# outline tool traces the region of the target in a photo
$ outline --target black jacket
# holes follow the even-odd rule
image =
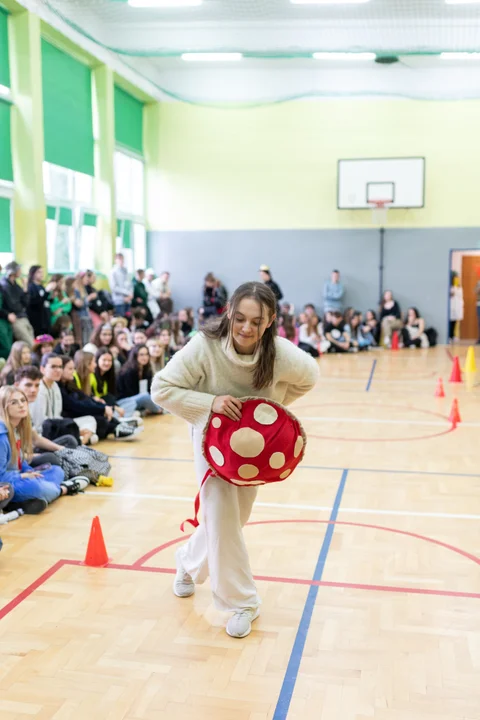
[[[27,317],[26,307],[27,309],[27,294],[17,282],[11,283],[5,276],[0,282],[0,290],[3,296],[3,309],[8,313],[14,313],[18,318]]]
[[[50,300],[49,295],[46,291],[43,286],[31,282],[28,287],[27,300],[27,312],[28,318],[33,328],[35,336],[46,334],[50,334],[51,330],[51,321]]]
[[[140,379],[137,371],[133,368],[129,368],[120,372],[117,379],[117,386],[116,390],[118,398],[121,399],[135,396],[140,393]],[[144,379],[148,380],[148,391],[150,391],[152,380],[152,375],[150,372],[149,375],[144,376]]]
[[[52,352],[60,356],[68,356],[72,358],[73,358],[76,352],[80,349],[79,345],[74,343],[74,344],[70,346],[69,352],[65,352],[62,347],[60,343],[58,343],[54,348]]]
[[[272,279],[269,279],[265,284],[271,289],[275,296],[277,300],[277,302],[281,300],[283,298],[283,294],[278,284]]]
[[[104,312],[108,312],[114,309],[109,293],[103,290],[98,290],[92,286],[87,285],[85,289],[88,295],[95,293],[97,293],[97,298],[89,302],[89,309],[93,312],[99,315]]]
[[[76,418],[90,415],[96,418],[105,416],[105,405],[95,401],[78,389],[74,390],[72,386],[63,382],[59,383],[59,385],[62,396],[63,406],[62,416],[66,418]]]

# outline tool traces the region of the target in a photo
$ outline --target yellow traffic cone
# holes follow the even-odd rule
[[[468,373],[475,373],[476,371],[475,351],[473,346],[470,346],[468,349],[466,358],[464,371]]]

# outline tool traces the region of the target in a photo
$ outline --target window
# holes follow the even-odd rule
[[[80,269],[94,266],[95,258],[95,246],[97,238],[96,213],[92,208],[93,200],[93,178],[89,175],[46,162],[44,162],[43,171],[44,188],[47,207],[47,257],[49,271],[75,272]]]
[[[115,180],[117,213],[143,219],[144,215],[144,165],[143,160],[128,154],[121,151],[115,151]]]

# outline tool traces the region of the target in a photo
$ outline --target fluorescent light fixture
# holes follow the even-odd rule
[[[313,58],[317,60],[338,61],[366,61],[375,60],[377,54],[370,52],[357,53],[337,52],[317,52],[313,54]]]
[[[183,53],[181,56],[182,60],[189,62],[234,62],[242,60],[243,56],[242,53],[236,52],[204,52],[206,53],[199,52],[191,53]]]
[[[440,54],[440,58],[446,60],[480,60],[480,52],[444,52]]]
[[[364,4],[370,2],[370,0],[290,0],[291,4],[302,5],[343,5],[360,4]]]
[[[11,96],[10,95],[11,91],[10,88],[7,87],[3,85],[0,85],[0,96],[5,97]]]
[[[445,4],[456,5],[476,4],[480,4],[480,0],[445,0]]]
[[[201,5],[203,0],[128,0],[129,5],[136,8],[148,8],[173,9],[187,7],[192,7]]]

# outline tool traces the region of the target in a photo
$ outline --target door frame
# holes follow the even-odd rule
[[[446,335],[446,339],[447,345],[449,338],[449,325],[450,303],[450,279],[452,268],[452,256],[453,252],[463,252],[468,254],[470,252],[480,252],[480,245],[479,247],[457,248],[450,248],[449,253],[448,285],[447,294],[447,312]]]

